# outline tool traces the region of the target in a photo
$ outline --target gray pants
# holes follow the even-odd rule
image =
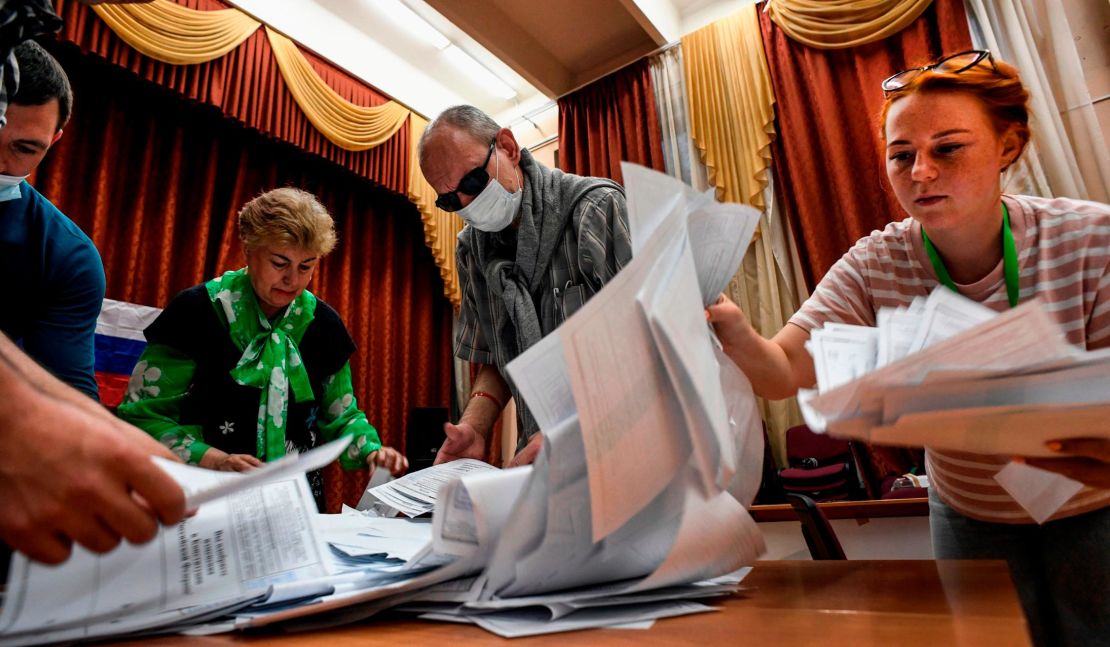
[[[1006,524],[977,521],[958,513],[930,492],[930,526],[932,543],[936,559],[1003,559],[1007,561],[1025,613],[1034,642],[1038,647],[1061,646],[1110,646],[1110,507],[1077,516],[1042,524]]]

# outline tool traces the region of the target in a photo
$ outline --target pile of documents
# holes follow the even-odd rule
[[[439,490],[450,481],[474,472],[494,470],[498,469],[484,462],[473,459],[461,459],[449,463],[418,471],[369,489],[368,494],[374,499],[386,505],[389,509],[403,514],[409,517],[416,517],[434,510]]]
[[[377,501],[413,516],[434,509],[432,520],[377,517],[373,511],[316,515],[302,471],[330,462],[344,449],[344,440],[243,476],[164,464],[201,505],[198,513],[143,546],[125,546],[99,557],[80,550],[64,565],[49,568],[16,556],[0,620],[0,644],[28,644],[169,632],[208,633],[267,626],[296,631],[354,621],[399,606],[433,620],[472,623],[507,637],[606,626],[641,627],[655,619],[710,610],[702,600],[736,591],[744,571],[764,550],[762,537],[747,511],[761,480],[763,437],[751,385],[717,345],[702,313],[733,276],[760,216],[740,205],[721,205],[666,176],[628,165],[624,166],[635,258],[593,299],[556,331],[516,359],[507,369],[543,432],[543,448],[533,466],[502,470],[466,461],[423,470],[371,491]]]
[[[880,311],[875,328],[834,324],[813,332],[809,345],[818,378],[818,390],[801,394],[799,400],[808,425],[815,430],[876,444],[911,446],[997,455],[1052,456],[1044,442],[1069,437],[1110,438],[1110,351],[1086,352],[1073,346],[1040,301],[1034,300],[999,314],[942,287],[904,310]]]

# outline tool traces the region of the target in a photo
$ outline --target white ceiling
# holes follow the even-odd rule
[[[513,99],[500,98],[468,74],[472,66],[458,67],[441,51],[402,28],[383,0],[229,0],[233,4],[417,112],[432,118],[448,106],[466,102],[481,108],[503,124],[510,125],[524,145],[532,146],[555,135],[557,113],[552,100],[607,74],[755,0],[400,0],[517,92]]]

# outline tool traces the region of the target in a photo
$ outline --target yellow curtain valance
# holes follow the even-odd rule
[[[774,133],[773,92],[761,37],[757,9],[752,5],[731,16],[713,23],[682,38],[681,43],[688,101],[691,136],[708,170],[709,180],[716,188],[717,198],[722,201],[748,204],[762,211],[765,207],[763,192],[768,183],[767,169],[770,164],[770,147]]]
[[[408,192],[408,198],[418,207],[424,226],[426,244],[432,253],[444,283],[444,292],[457,311],[461,305],[461,293],[455,261],[456,240],[465,223],[455,214],[443,211],[435,206],[436,192],[427,182],[420,170],[418,152],[418,144],[421,135],[429,122],[415,113],[410,115],[410,178]]]
[[[153,0],[142,4],[93,4],[92,8],[124,41],[146,56],[171,64],[182,65],[202,63],[222,57],[239,45],[258,29],[261,23],[237,9],[198,11],[174,3],[169,0]]]
[[[321,79],[293,41],[267,26],[266,30],[280,71],[296,101],[312,124],[332,142],[346,150],[359,151],[375,147],[390,139],[404,124],[411,111],[398,103],[391,101],[379,106],[369,107],[359,106],[346,100]]]
[[[394,101],[372,107],[359,106],[346,100],[322,79],[292,40],[267,27],[266,32],[282,77],[298,105],[312,124],[333,143],[346,150],[359,151],[376,147],[394,136],[407,119],[411,119],[411,163],[409,171],[408,197],[418,207],[424,226],[425,240],[440,271],[446,295],[456,309],[460,307],[461,299],[455,263],[455,240],[462,227],[460,218],[435,208],[435,193],[422,176],[416,155],[416,145],[427,121]],[[260,22],[237,9],[205,11],[191,9],[167,0],[153,0],[140,4],[96,4],[91,7],[118,36],[138,51],[151,58],[174,65],[191,65],[215,60],[235,49],[261,26]]]
[[[880,40],[900,31],[914,21],[931,4],[932,0],[768,0],[766,9],[771,19],[792,39],[814,48],[827,49],[848,48]]]
[[[123,40],[140,52],[154,59],[176,65],[198,64],[220,58],[238,46],[260,27],[261,23],[238,9],[206,11],[191,9],[167,0],[153,0],[140,4],[96,4],[91,7]],[[298,104],[311,123],[332,142],[346,150],[359,151],[375,147],[391,138],[409,117],[409,110],[393,101],[376,107],[358,106],[344,99],[321,79],[293,41],[267,27],[267,34],[282,76]]]

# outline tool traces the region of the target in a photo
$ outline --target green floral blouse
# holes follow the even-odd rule
[[[306,290],[271,321],[262,312],[244,269],[225,274],[205,284],[210,301],[232,341],[243,354],[229,374],[236,384],[259,388],[255,455],[264,460],[276,460],[293,448],[285,435],[290,396],[296,403],[315,398],[299,345],[314,317],[318,303],[316,297]],[[121,418],[145,430],[187,462],[197,464],[211,445],[206,443],[202,425],[182,424],[182,412],[197,373],[197,360],[176,347],[159,343],[148,344],[130,378],[127,396],[117,410]],[[365,468],[367,455],[381,447],[379,435],[356,404],[349,361],[323,380],[314,425],[326,442],[350,433],[354,440],[339,460],[345,469]],[[234,431],[228,421],[218,429],[223,435]]]

